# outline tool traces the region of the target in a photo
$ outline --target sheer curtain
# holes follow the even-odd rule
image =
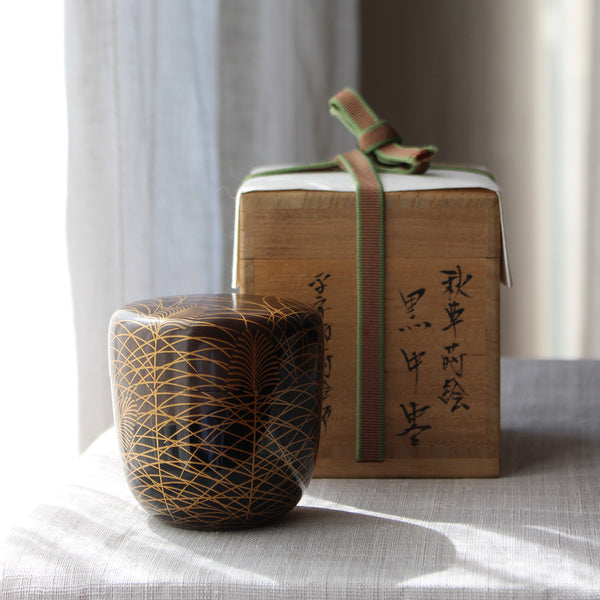
[[[66,0],[66,66],[69,124],[68,239],[73,291],[79,377],[80,447],[84,447],[112,421],[107,361],[107,327],[111,313],[124,303],[155,295],[229,291],[235,191],[245,173],[256,164],[322,159],[351,142],[328,115],[327,98],[344,85],[357,85],[358,61],[357,0],[175,0],[167,2],[137,0],[85,2]]]
[[[593,33],[591,47],[591,54],[590,103],[591,107],[588,137],[589,158],[585,165],[588,169],[587,185],[589,208],[587,215],[586,246],[589,258],[585,265],[586,285],[586,314],[591,315],[585,330],[585,350],[586,356],[600,358],[600,34],[600,6],[598,2],[594,2],[590,21]]]
[[[0,205],[0,258],[2,334],[0,349],[0,401],[1,405],[0,468],[2,475],[2,493],[0,501],[0,534],[18,517],[38,502],[42,491],[47,493],[62,481],[77,456],[76,435],[77,426],[74,337],[65,238],[66,167],[67,163],[66,112],[64,81],[63,20],[62,3],[33,0],[26,3],[7,3],[0,6],[0,70],[3,84],[0,99]]]

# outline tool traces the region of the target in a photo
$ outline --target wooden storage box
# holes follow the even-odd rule
[[[385,449],[383,462],[356,462],[356,226],[354,185],[348,173],[303,173],[257,177],[246,180],[238,192],[234,281],[240,292],[293,297],[316,305],[323,314],[327,337],[325,397],[316,477],[478,477],[499,475],[499,283],[508,279],[498,189],[494,181],[483,173],[449,170],[432,170],[426,175],[381,175],[385,192]]]

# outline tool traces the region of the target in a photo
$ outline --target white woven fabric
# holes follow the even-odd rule
[[[281,521],[259,529],[229,532],[197,532],[170,527],[145,514],[130,495],[121,471],[112,430],[99,439],[82,460],[77,478],[56,501],[43,504],[5,539],[2,546],[0,598],[21,598],[268,599],[446,599],[596,599],[600,597],[600,362],[503,362],[503,473],[499,479],[433,480],[314,480],[300,506]]]

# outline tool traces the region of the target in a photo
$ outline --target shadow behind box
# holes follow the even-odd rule
[[[355,193],[351,191],[288,189],[251,190],[246,191],[243,185],[238,194],[236,276],[240,292],[296,298],[315,305],[323,314],[326,332],[326,371],[320,448],[315,477],[487,477],[499,475],[499,289],[502,254],[502,243],[499,195],[495,190],[475,187],[397,191],[385,191],[385,456],[384,462],[356,462],[356,232]]]

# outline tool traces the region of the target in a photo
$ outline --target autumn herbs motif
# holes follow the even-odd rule
[[[465,316],[465,304],[470,297],[468,286],[473,279],[471,274],[464,273],[460,264],[452,268],[440,270],[441,293],[446,297],[441,331],[447,338],[447,343],[443,344],[439,358],[443,381],[437,397],[432,397],[431,403],[420,403],[408,398],[400,404],[406,423],[405,428],[396,436],[409,438],[411,446],[418,446],[422,435],[432,428],[427,418],[434,402],[442,402],[453,413],[469,410],[468,393],[464,384],[464,360],[467,354],[461,351],[460,332]],[[402,334],[423,331],[434,327],[431,322],[420,318],[419,303],[428,291],[422,287],[411,291],[399,291],[407,323],[397,330]],[[413,393],[416,397],[419,380],[419,369],[426,360],[439,360],[428,356],[427,350],[403,347],[401,351],[407,371],[414,376],[414,386]]]
[[[463,289],[473,278],[470,274],[463,276],[461,267],[457,264],[456,269],[441,271],[447,278],[441,283],[444,287],[443,293],[448,295],[448,304],[445,310],[448,319],[448,323],[442,331],[452,331],[451,343],[443,348],[445,352],[442,356],[442,368],[448,376],[444,381],[442,394],[438,398],[445,404],[450,406],[452,413],[462,408],[468,411],[469,407],[464,401],[464,397],[468,395],[462,385],[463,367],[463,360],[466,354],[460,352],[460,344],[456,342],[457,332],[457,327],[464,321],[463,314],[465,310],[461,305],[462,298],[471,298]]]
[[[110,369],[118,437],[128,483],[134,496],[147,511],[165,520],[187,527],[206,529],[240,528],[263,523],[283,514],[297,504],[314,471],[320,429],[323,331],[317,311],[303,303],[275,298],[226,294],[161,297],[131,304],[114,313],[110,328]]]

